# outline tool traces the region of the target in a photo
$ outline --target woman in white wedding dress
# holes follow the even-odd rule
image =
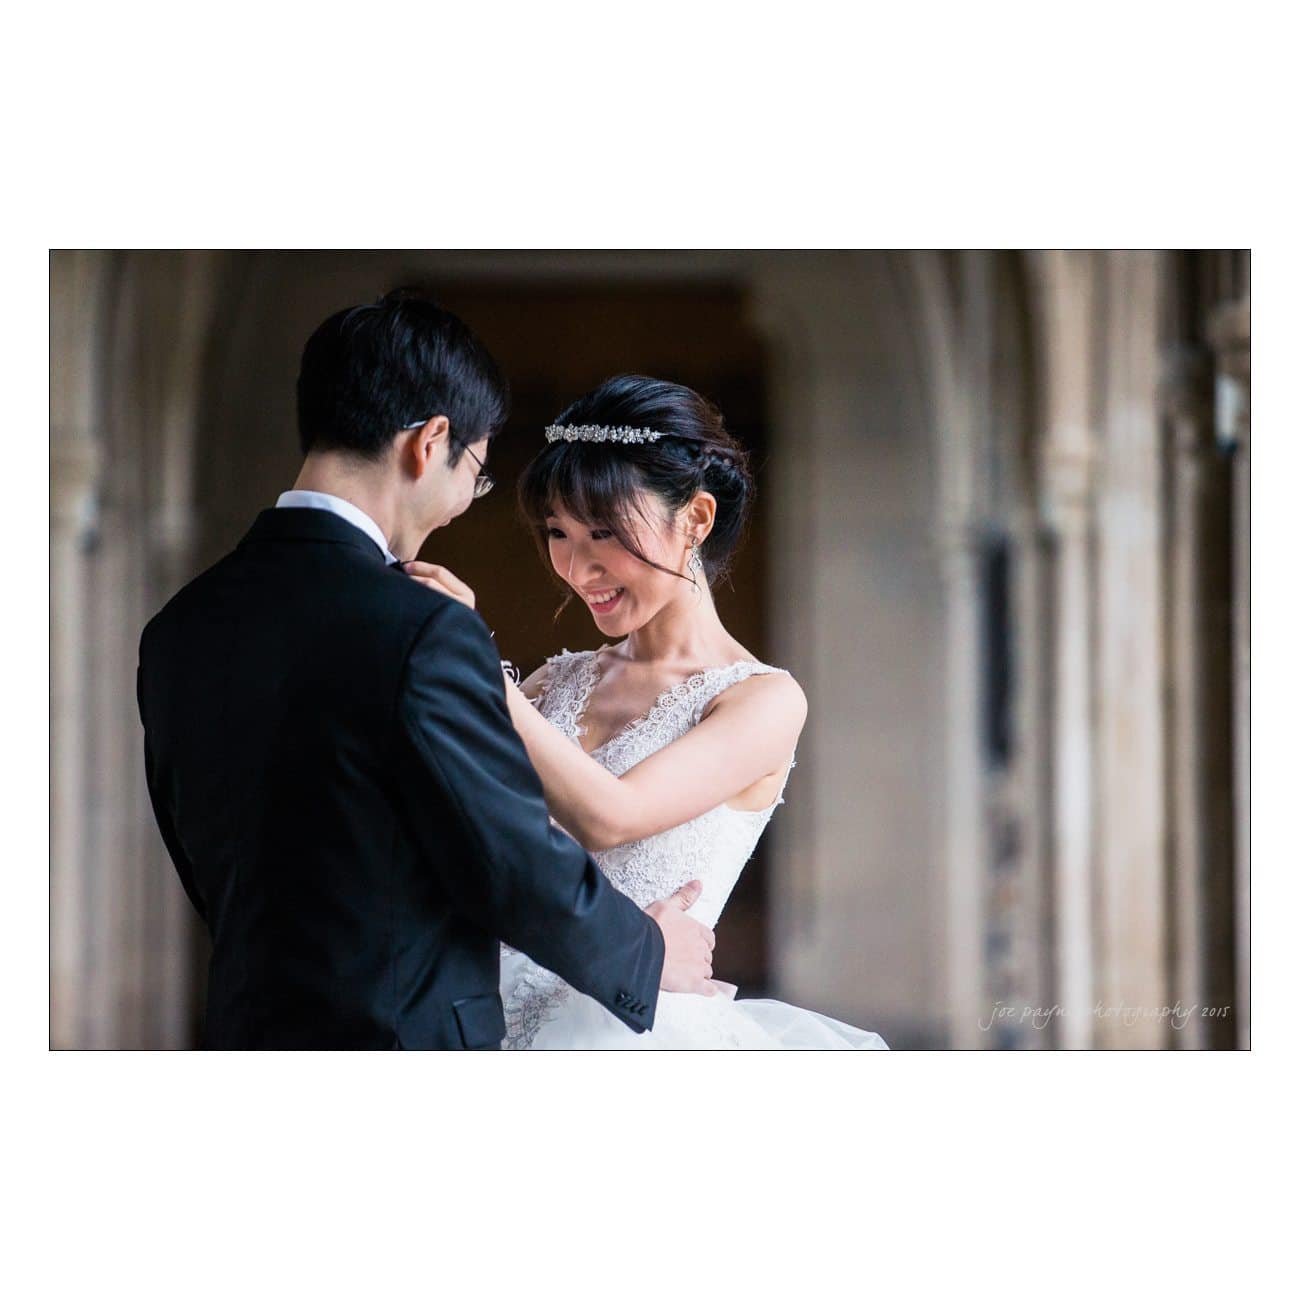
[[[753,489],[743,448],[725,430],[720,412],[689,388],[639,376],[620,376],[572,404],[546,432],[548,445],[526,468],[519,483],[519,502],[558,578],[585,602],[606,643],[598,650],[556,654],[520,687],[506,681],[511,715],[539,774],[553,820],[585,846],[612,883],[643,907],[696,880],[703,886],[690,914],[713,927],[783,794],[807,711],[804,695],[788,672],[760,662],[725,630],[709,588],[724,573],[743,527]],[[660,991],[652,1030],[638,1034],[597,1003],[521,953],[503,945],[501,988],[509,1049],[886,1048],[879,1035],[773,999],[735,999],[735,987],[712,980],[709,995]]]

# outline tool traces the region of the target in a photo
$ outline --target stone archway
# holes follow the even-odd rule
[[[1248,974],[1249,274],[1198,305],[1220,400],[1193,393],[1196,430],[1172,444],[1184,468],[1212,442],[1234,448],[1232,516],[1230,739],[1232,853],[1202,851],[1195,790],[1209,769],[1186,761],[1175,739],[1212,724],[1198,709],[1201,669],[1178,658],[1160,624],[1191,627],[1197,619],[1187,509],[1162,497],[1158,397],[1162,310],[1187,269],[1168,255],[1125,252],[958,253],[374,254],[54,254],[52,258],[51,570],[51,1042],[63,1046],[181,1045],[190,1042],[196,933],[152,825],[140,780],[132,671],[139,626],[178,584],[226,549],[294,469],[291,378],[304,333],[330,310],[414,277],[502,283],[726,284],[746,299],[768,350],[769,527],[752,543],[764,547],[770,658],[793,669],[813,702],[796,774],[771,832],[773,993],[877,1029],[897,1045],[993,1045],[979,1023],[997,998],[1067,1010],[1020,1045],[1167,1045],[1168,1028],[1094,1017],[1094,1003],[1162,1001],[1189,980],[1243,994]],[[1209,977],[1198,945],[1208,889],[1222,924],[1208,937],[1232,970]],[[241,411],[257,415],[233,451],[218,444]],[[1171,421],[1191,399],[1165,376]],[[998,697],[996,654],[1011,658],[1011,686]],[[988,749],[998,725],[1010,739],[1001,758]],[[1171,716],[1161,697],[1167,670],[1176,682]]]

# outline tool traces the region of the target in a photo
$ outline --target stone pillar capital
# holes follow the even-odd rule
[[[1097,456],[1095,442],[1085,434],[1068,440],[1049,441],[1042,447],[1039,479],[1041,512],[1045,521],[1059,531],[1073,530],[1085,522],[1092,505]]]

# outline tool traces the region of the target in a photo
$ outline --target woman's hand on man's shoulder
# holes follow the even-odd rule
[[[403,566],[403,571],[414,580],[427,587],[448,596],[471,609],[475,609],[476,603],[475,593],[470,587],[444,566],[415,560],[406,562]]]

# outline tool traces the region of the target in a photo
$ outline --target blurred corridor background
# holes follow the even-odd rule
[[[757,460],[758,509],[732,581],[716,593],[723,621],[756,655],[795,673],[811,707],[786,797],[719,928],[716,973],[750,996],[770,994],[880,1032],[894,1048],[1226,1048],[1249,1046],[1249,252],[1239,251],[471,253],[428,252],[51,253],[51,1045],[58,1048],[166,1048],[196,1043],[207,943],[158,838],[145,790],[134,681],[140,629],[176,589],[231,548],[298,472],[293,390],[302,343],[327,314],[400,285],[423,286],[466,321],[498,359],[514,390],[514,412],[492,455],[500,487],[424,548],[471,584],[503,655],[528,672],[550,653],[599,645],[600,635],[577,603],[553,620],[560,597],[513,511],[514,479],[563,405],[610,374],[631,370],[680,381],[714,399]]]

